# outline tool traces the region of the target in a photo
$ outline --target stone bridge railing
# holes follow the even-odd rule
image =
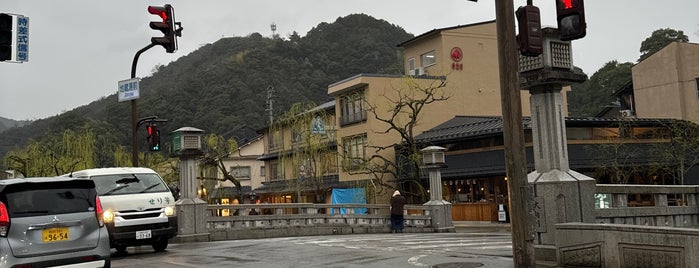
[[[288,203],[286,204],[249,204],[227,205],[208,205],[207,210],[208,214],[207,225],[210,241],[237,239],[315,235],[363,233],[385,233],[390,232],[390,216],[388,204],[322,204],[300,203]],[[406,205],[404,213],[405,217],[405,232],[433,232],[428,206],[416,205]],[[258,214],[251,216],[252,209]]]
[[[604,194],[604,199],[608,200],[609,207],[595,209],[596,223],[628,224],[650,226],[679,227],[699,227],[699,186],[650,185],[613,185],[597,184],[597,195]],[[628,201],[632,199],[642,201]]]
[[[596,223],[568,223],[556,224],[557,267],[695,267],[699,260],[699,255],[695,254],[699,249],[699,210],[697,206],[699,199],[699,186],[633,185],[596,185],[597,201],[603,203],[595,211]]]

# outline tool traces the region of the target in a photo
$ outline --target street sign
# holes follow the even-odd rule
[[[118,82],[118,102],[122,102],[137,99],[139,98],[139,88],[140,78],[131,78],[133,79],[123,80]]]
[[[28,33],[29,27],[29,18],[21,15],[17,15],[17,21],[16,48],[17,46],[16,55],[16,60],[20,62],[27,62],[29,56],[28,47],[29,37]]]

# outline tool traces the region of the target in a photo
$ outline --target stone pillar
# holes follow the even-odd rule
[[[442,199],[442,191],[441,168],[444,164],[444,148],[436,146],[430,146],[421,150],[423,157],[423,163],[425,164],[428,171],[430,188],[430,201],[423,205],[429,206],[432,224],[432,226],[436,232],[455,232],[454,226],[452,220],[452,204]]]
[[[565,121],[561,97],[562,84],[546,84],[530,87],[531,98],[533,149],[536,170],[528,175],[528,182],[533,185],[533,214],[537,260],[557,261],[555,223],[582,222],[590,223],[594,222],[594,197],[596,183],[594,179],[569,169]]]
[[[208,237],[207,222],[207,203],[197,197],[197,182],[196,177],[197,171],[196,160],[189,157],[184,157],[180,159],[179,169],[180,167],[180,183],[181,187],[180,191],[181,197],[176,203],[178,216],[179,235],[185,235],[206,234]]]

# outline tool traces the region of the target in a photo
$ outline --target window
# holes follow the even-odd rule
[[[291,136],[292,145],[296,145],[302,142],[303,140],[303,130],[299,127],[293,127],[291,131]]]
[[[98,195],[102,196],[113,195],[121,195],[142,193],[167,192],[170,190],[169,189],[162,179],[155,173],[144,173],[142,174],[134,174],[126,176],[121,174],[93,176],[92,179],[95,183]]]
[[[97,194],[90,184],[78,181],[64,181],[60,182],[50,182],[32,183],[32,187],[28,187],[17,185],[12,185],[17,187],[7,187],[6,194],[4,202],[10,215],[13,219],[21,217],[44,217],[57,214],[78,213],[94,211],[96,198]],[[38,218],[31,221],[36,221]]]
[[[592,130],[589,128],[577,128],[569,127],[571,128],[566,128],[566,136],[568,140],[590,140],[591,138],[591,134]]]
[[[281,130],[277,129],[275,130],[270,130],[269,139],[269,151],[275,151],[281,149],[283,149],[283,135]]]
[[[415,73],[415,59],[413,58],[409,58],[408,61],[408,66],[409,74],[414,75]]]
[[[281,180],[284,178],[283,174],[283,170],[278,160],[274,160],[269,162],[270,171],[269,178],[270,181]]]
[[[346,125],[354,123],[361,122],[366,120],[366,112],[364,108],[364,92],[362,89],[361,91],[348,95],[340,97],[341,107],[341,125]]]
[[[431,51],[421,55],[421,66],[424,67],[430,66],[436,64],[436,53],[433,49],[433,51]]]
[[[695,79],[697,91],[697,96],[699,99],[699,78],[697,78]]]
[[[236,166],[230,168],[230,174],[234,177],[239,180],[250,180],[251,178],[250,174],[251,168],[248,166]]]
[[[261,177],[265,177],[266,175],[266,167],[264,166],[260,166],[260,175]]]
[[[365,150],[367,139],[366,133],[361,135],[359,135],[343,138],[343,169],[347,171],[352,171],[361,169],[363,164],[365,160]]]

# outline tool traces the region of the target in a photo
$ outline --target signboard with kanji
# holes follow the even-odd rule
[[[20,62],[27,62],[29,56],[28,47],[29,37],[28,33],[29,25],[29,18],[21,15],[17,15],[17,27],[16,42],[17,46],[16,53],[16,60]]]
[[[140,78],[131,78],[133,79],[123,80],[118,82],[118,102],[122,102],[137,99],[139,98],[139,86]]]

